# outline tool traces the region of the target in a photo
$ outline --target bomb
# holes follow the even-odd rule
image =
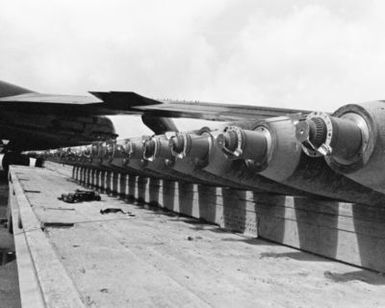
[[[343,175],[333,171],[321,156],[311,157],[303,152],[301,143],[297,141],[301,121],[295,117],[280,117],[259,121],[253,130],[243,131],[239,128],[230,127],[218,138],[223,152],[228,156],[229,160],[242,160],[251,168],[255,168],[256,172],[263,176],[287,186],[313,194],[334,199],[367,204],[381,203],[385,200],[383,195],[353,181]],[[358,145],[351,144],[352,149]],[[327,152],[327,144],[323,146]]]
[[[212,131],[203,128],[200,133],[193,133],[187,134],[174,140],[173,150],[177,156],[184,157],[181,161],[177,160],[174,168],[178,168],[181,172],[191,173],[200,178],[220,186],[227,186],[232,188],[257,191],[257,192],[266,193],[270,192],[278,194],[303,195],[303,192],[278,183],[259,175],[255,170],[246,164],[243,160],[239,159],[230,160],[224,154],[218,144],[222,134],[222,130]]]
[[[296,129],[297,140],[302,144],[303,151],[310,157],[324,157],[328,165],[335,171],[367,187],[385,194],[385,158],[384,154],[385,148],[385,103],[381,101],[377,101],[368,103],[344,105],[331,115],[324,113],[315,112],[308,115],[306,119],[298,122]]]
[[[143,153],[143,157],[147,163],[143,166],[144,170],[149,170],[153,172],[159,173],[162,177],[169,180],[178,181],[182,181],[192,183],[203,183],[200,179],[195,177],[190,174],[185,174],[178,171],[173,168],[175,161],[175,157],[172,153],[170,145],[170,141],[173,136],[175,136],[175,133],[169,132],[169,133],[154,136],[144,142]]]

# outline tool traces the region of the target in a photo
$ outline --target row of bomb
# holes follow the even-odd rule
[[[271,118],[254,122],[234,123],[222,130],[211,130],[206,128],[188,133],[172,132],[161,135],[94,144],[89,146],[59,150],[46,155],[54,159],[71,164],[97,168],[106,168],[137,175],[210,185],[289,195],[308,195],[370,205],[380,205],[385,203],[385,102],[374,102],[366,104],[343,106],[332,114],[314,112],[305,117],[297,116]]]

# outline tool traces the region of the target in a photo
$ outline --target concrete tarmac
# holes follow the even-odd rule
[[[93,307],[157,307],[161,306],[224,307],[385,307],[385,279],[383,275],[259,239],[239,235],[224,231],[216,226],[169,212],[158,208],[132,202],[128,202],[102,194],[102,202],[86,202],[78,204],[67,204],[56,199],[60,193],[73,191],[80,187],[65,176],[41,169],[32,170],[20,168],[18,175],[24,179],[23,188],[29,201],[34,204],[33,211],[42,223],[56,222],[45,227],[45,234],[69,277],[73,282],[84,304]],[[20,307],[16,267],[15,260],[0,266],[0,307]],[[0,214],[4,214],[8,191],[7,183],[0,182]],[[5,228],[0,228],[0,241],[5,249],[11,250],[13,244]],[[108,208],[123,209],[121,213],[102,214],[100,210]],[[73,226],[61,227],[57,222],[73,222]]]
[[[313,255],[291,248],[254,238],[227,232],[214,225],[165,211],[160,208],[122,200],[102,194],[102,200],[98,201],[69,204],[57,200],[58,195],[81,188],[67,177],[48,170],[19,167],[14,173],[15,178],[22,179],[22,188],[29,203],[33,205],[33,211],[39,222],[44,224],[44,234],[49,245],[37,240],[38,232],[30,234],[31,243],[30,252],[36,255],[35,264],[40,270],[36,272],[42,279],[40,283],[49,284],[49,295],[54,291],[60,297],[69,298],[68,294],[77,295],[85,305],[95,307],[290,307],[385,307],[385,279],[382,275]],[[69,278],[76,293],[62,293],[64,277]],[[42,266],[47,260],[55,265],[55,269]],[[104,213],[106,209],[116,209],[120,211]],[[51,253],[46,249],[44,254],[40,253],[43,247],[50,248]]]
[[[17,266],[15,258],[14,249],[13,236],[8,232],[4,222],[0,226],[0,308],[16,308],[20,307],[20,298],[18,281]],[[6,216],[6,211],[8,199],[8,185],[4,173],[0,170],[0,222],[3,222]]]

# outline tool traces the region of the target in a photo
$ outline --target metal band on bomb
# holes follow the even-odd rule
[[[238,127],[234,126],[230,126],[225,128],[224,133],[218,135],[217,139],[217,143],[229,159],[242,159],[243,149],[245,145],[244,139],[245,139],[244,135],[243,130]]]
[[[254,130],[244,130],[235,126],[228,126],[223,133],[217,136],[217,143],[227,157],[233,160],[242,159],[247,161],[249,160],[254,162],[258,165],[262,165],[266,162],[271,146],[271,136],[269,130],[263,126],[259,126]]]
[[[143,144],[146,139],[147,138],[142,138],[144,139],[134,140],[130,140],[126,147],[128,151],[129,159],[142,159],[143,157]]]
[[[157,144],[156,140],[153,139],[155,138],[151,138],[151,139],[143,141],[143,159],[150,161],[153,161],[155,158],[157,151],[158,144]]]
[[[150,140],[145,140],[143,144],[143,159],[153,162],[156,158],[164,159],[167,165],[171,165],[173,161],[174,157],[171,152],[169,145],[169,140],[176,134],[164,134],[166,135],[154,136],[149,139]]]
[[[315,157],[320,156],[325,156],[334,160],[343,165],[351,165],[360,159],[365,151],[369,136],[368,131],[368,127],[364,119],[359,115],[355,113],[347,113],[339,117],[331,116],[325,113],[315,112],[308,115],[305,120],[299,121],[296,126],[296,138],[302,145],[303,151],[309,156]]]
[[[105,159],[106,159],[110,162],[111,162],[114,156],[114,154],[116,146],[116,142],[109,142],[105,144]]]
[[[189,134],[185,133],[178,133],[169,140],[169,145],[172,155],[177,158],[182,159],[186,157],[188,152],[187,149],[192,145],[188,146],[187,145],[191,143]]]
[[[309,156],[314,157],[329,155],[332,153],[332,149],[330,145],[333,132],[333,126],[330,117],[326,113],[320,112],[312,112],[307,116],[305,121],[301,120],[296,126],[296,137],[298,141],[302,144],[302,148],[305,153]]]
[[[203,131],[199,133],[201,134],[179,133],[170,139],[169,144],[171,151],[172,155],[178,158],[182,159],[186,157],[194,159],[201,162],[207,159],[212,143],[211,136],[207,131]]]

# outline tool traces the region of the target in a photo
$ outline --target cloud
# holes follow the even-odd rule
[[[237,92],[243,92],[242,96],[246,101],[256,104],[303,108],[316,108],[331,110],[344,103],[383,98],[385,94],[381,83],[384,78],[384,59],[385,43],[380,30],[385,26],[383,18],[376,13],[385,5],[377,1],[370,7],[363,10],[361,16],[353,14],[355,18],[350,18],[352,15],[317,4],[311,4],[300,7],[295,7],[286,14],[278,18],[258,10],[248,19],[248,23],[240,30],[232,42],[234,51],[218,71],[216,88],[217,93],[225,91],[224,96],[236,99]],[[233,87],[224,87],[230,83]]]
[[[14,0],[0,3],[0,78],[43,92],[82,94],[89,90],[132,90],[151,97],[184,99],[310,109],[333,110],[343,104],[385,98],[383,82],[385,78],[385,42],[382,31],[385,21],[381,15],[385,8],[383,1],[311,1],[299,0],[277,1],[230,0],[192,1],[171,0],[167,1],[147,0],[142,1],[70,0]],[[122,135],[147,132],[138,120],[117,116],[116,123]],[[183,128],[190,129],[196,122],[177,121]]]

